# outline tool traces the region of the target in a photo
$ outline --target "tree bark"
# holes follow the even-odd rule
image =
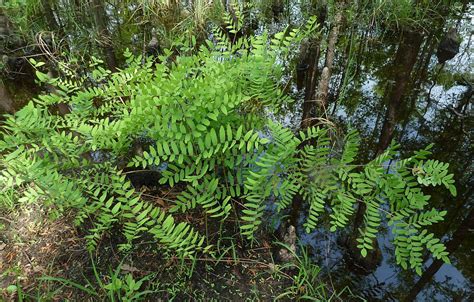
[[[320,55],[320,41],[313,41],[315,40],[309,42],[306,52],[306,57],[302,63],[308,66],[306,73],[305,86],[305,94],[303,106],[302,111],[302,115],[301,128],[306,128],[312,125],[311,121],[314,116],[313,111],[313,105],[312,101],[314,98],[316,82],[318,77],[318,63]]]
[[[117,65],[115,52],[113,47],[112,38],[110,33],[107,27],[107,17],[104,5],[104,1],[100,0],[92,0],[92,8],[96,25],[97,26],[98,36],[101,39],[99,43],[101,48],[102,48],[107,66],[111,71],[116,71]]]
[[[393,70],[394,84],[390,87],[388,87],[389,91],[385,94],[388,99],[388,106],[385,115],[385,119],[383,124],[376,155],[381,154],[388,146],[393,136],[394,128],[396,124],[398,116],[397,115],[403,101],[403,97],[410,81],[410,75],[417,59],[422,40],[422,36],[414,32],[406,32],[398,47],[393,64]],[[352,234],[349,238],[349,246],[355,243],[355,239],[358,235],[358,230],[363,223],[363,219],[366,209],[366,205],[362,202],[358,202],[357,210],[355,215]],[[361,260],[368,263],[361,263],[361,266],[371,266],[367,265],[379,253],[379,248],[376,241],[374,241],[374,249],[369,251],[368,256]]]
[[[454,252],[468,236],[470,231],[474,228],[474,207],[471,207],[469,213],[456,230],[453,234],[452,239],[445,244],[447,250],[450,254]],[[429,266],[409,292],[403,301],[413,301],[419,293],[438,271],[444,263],[441,259],[435,259],[430,266]]]
[[[317,79],[311,76],[311,85],[306,87],[305,101],[303,105],[303,114],[301,127],[304,128],[314,125],[317,117],[318,108],[327,108],[327,102],[329,86],[329,81],[331,76],[332,68],[334,60],[336,43],[338,39],[340,29],[343,21],[343,17],[345,2],[342,2],[337,9],[337,12],[330,32],[328,38],[328,44],[326,52],[325,64],[321,72],[321,76],[316,90],[314,89]],[[318,55],[315,59],[319,59],[319,44],[318,47]],[[317,60],[315,66],[317,71]]]
[[[428,82],[428,72],[431,58],[435,50],[435,43],[434,35],[430,34],[426,40],[424,48],[421,52],[418,62],[420,63],[415,67],[413,72],[414,76],[413,75],[414,82],[411,89],[415,93],[411,97],[408,109],[405,114],[410,115],[414,112],[419,95],[422,91],[419,91],[424,83]],[[403,122],[400,133],[398,137],[398,141],[401,142],[405,134],[409,122],[409,118],[405,118]]]
[[[55,17],[52,6],[51,5],[50,0],[44,0],[46,1],[42,1],[44,15],[49,28],[53,31],[58,31],[62,36],[63,32],[62,29],[59,25],[58,22]]]
[[[13,101],[9,93],[4,85],[2,81],[0,81],[0,114],[7,113],[13,113],[14,109],[13,105]]]
[[[342,25],[343,19],[343,9],[344,5],[343,4],[339,7],[335,17],[334,24],[329,36],[327,51],[326,53],[325,66],[322,71],[316,95],[316,103],[323,108],[327,108],[327,101],[329,86],[329,81],[331,76],[333,63],[334,62],[335,52],[336,43],[338,39],[340,29]]]
[[[308,66],[306,73],[305,86],[305,94],[302,109],[302,113],[301,128],[303,129],[311,126],[316,115],[314,109],[314,105],[313,101],[315,97],[315,91],[316,85],[319,75],[318,62],[319,64],[320,53],[321,37],[310,40],[303,50],[303,58],[301,61],[302,64]],[[318,23],[322,27],[325,23],[327,12],[327,8],[325,2],[318,8],[314,9],[319,11],[318,13]]]
[[[352,54],[352,45],[354,37],[354,31],[357,28],[351,28],[349,37],[349,41],[344,52],[342,61],[344,62],[339,83],[335,92],[333,96],[333,100],[334,104],[332,109],[331,116],[333,116],[337,110],[339,98],[341,97],[341,91],[345,90],[346,84],[347,86],[347,81],[346,77],[350,77],[350,73],[352,72],[351,67],[351,62],[353,58],[351,54]],[[342,96],[343,98],[345,93],[343,93]]]
[[[402,107],[403,97],[410,81],[410,75],[416,62],[419,50],[421,46],[422,38],[420,34],[413,32],[405,32],[404,37],[400,42],[395,58],[392,65],[393,83],[391,87],[386,87],[390,90],[385,95],[387,96],[388,102],[378,146],[376,156],[382,153],[389,145],[392,139],[394,130],[398,117],[398,113]],[[365,204],[359,202],[354,223],[354,231],[356,232],[363,220],[363,216],[365,212]]]
[[[399,120],[399,113],[404,105],[403,102],[405,94],[411,80],[410,76],[416,61],[423,37],[418,32],[404,32],[404,37],[400,43],[393,65],[394,77],[394,82],[388,94],[388,102],[383,125],[380,136],[377,150],[377,154],[381,154],[389,145],[393,137],[396,124]]]

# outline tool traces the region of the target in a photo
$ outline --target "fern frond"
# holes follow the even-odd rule
[[[455,188],[454,183],[453,174],[448,174],[448,170],[449,164],[447,163],[440,162],[437,160],[428,160],[424,162],[420,161],[413,169],[413,173],[416,177],[418,182],[419,183],[425,186],[430,186],[444,185],[450,191],[453,196],[457,196],[456,186]]]

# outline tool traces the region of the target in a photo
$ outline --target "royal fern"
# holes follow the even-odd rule
[[[322,217],[328,213],[331,232],[350,225],[356,203],[365,205],[363,224],[359,228],[358,245],[363,256],[371,249],[382,223],[387,222],[392,229],[397,262],[404,268],[410,267],[420,272],[424,247],[437,258],[449,261],[443,243],[425,228],[442,220],[446,213],[429,207],[429,196],[423,193],[423,187],[442,185],[456,195],[453,177],[448,171],[449,165],[428,158],[429,148],[417,152],[409,158],[400,159],[395,144],[372,161],[363,165],[356,164],[360,141],[357,131],[351,130],[341,142],[327,129],[311,127],[297,133],[268,118],[292,100],[281,90],[282,57],[315,29],[315,19],[311,19],[303,28],[287,30],[272,37],[265,33],[259,36],[237,38],[231,41],[225,31],[214,29],[213,39],[197,46],[194,39],[178,41],[159,58],[161,63],[128,52],[124,54],[126,65],[115,73],[103,69],[99,60],[92,61],[90,74],[83,77],[66,71],[66,77],[51,79],[42,70],[44,65],[34,62],[39,80],[55,88],[54,93],[39,96],[14,115],[6,117],[0,142],[0,186],[2,197],[11,198],[14,203],[42,203],[56,215],[71,209],[75,212],[78,226],[90,221],[87,238],[90,250],[96,248],[104,235],[118,230],[123,236],[122,249],[129,249],[144,235],[152,236],[162,248],[171,249],[184,257],[211,250],[204,238],[180,214],[195,213],[221,221],[236,213],[242,235],[251,240],[255,239],[263,221],[268,203],[275,203],[278,213],[285,213],[297,197],[306,205],[304,228],[309,233],[321,225]],[[143,170],[159,174],[159,179],[152,186],[164,186],[177,193],[168,199],[166,208],[147,199],[131,182],[129,173],[138,173]],[[238,32],[240,24],[227,17],[228,30]],[[56,106],[66,106],[70,113],[56,114]],[[132,151],[138,142],[139,150]]]

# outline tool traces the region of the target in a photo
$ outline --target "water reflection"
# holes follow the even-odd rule
[[[436,28],[429,35],[422,37],[405,31],[404,37],[385,37],[385,43],[370,43],[359,68],[358,76],[346,88],[344,99],[335,100],[332,119],[342,127],[348,124],[355,126],[363,134],[366,157],[361,160],[369,160],[386,147],[394,137],[402,144],[402,155],[423,147],[430,142],[435,142],[434,158],[451,163],[451,171],[455,173],[459,193],[457,198],[450,197],[443,191],[431,190],[432,202],[435,207],[447,210],[449,214],[444,222],[433,227],[433,232],[450,244],[452,264],[444,264],[434,272],[434,277],[427,286],[420,287],[419,277],[409,272],[401,270],[395,263],[393,247],[390,243],[392,233],[388,230],[377,240],[383,255],[383,262],[367,276],[354,273],[348,275],[348,268],[352,268],[336,236],[328,234],[322,229],[308,235],[300,234],[303,241],[312,247],[315,257],[322,265],[336,287],[340,289],[347,285],[360,292],[369,300],[382,301],[402,299],[407,293],[419,293],[417,300],[421,301],[472,300],[474,279],[470,255],[473,251],[472,226],[468,215],[472,210],[474,201],[472,189],[474,185],[472,97],[472,53],[470,25],[472,14],[467,12],[460,25],[460,32],[463,38],[459,54],[443,66],[438,65],[434,54],[436,42],[443,34],[443,26]],[[423,269],[428,273],[434,269],[433,260],[428,257]],[[468,233],[459,240],[464,227]],[[399,41],[391,45],[391,40]]]
[[[359,30],[348,27],[342,35],[346,37],[354,35],[357,40],[355,63],[349,63],[351,46],[343,42],[339,43],[334,73],[331,80],[329,105],[330,119],[343,129],[349,124],[358,129],[363,136],[365,149],[361,161],[366,162],[387,147],[391,140],[395,139],[401,143],[403,155],[424,147],[431,142],[435,143],[433,158],[451,163],[451,170],[456,176],[458,198],[453,198],[441,190],[429,190],[433,207],[449,211],[445,221],[432,227],[432,231],[444,241],[451,252],[451,264],[441,264],[426,256],[422,278],[396,265],[394,249],[390,242],[392,235],[389,229],[382,232],[378,242],[383,258],[381,264],[369,273],[361,274],[353,260],[349,257],[342,239],[346,234],[330,234],[324,227],[308,234],[299,229],[300,240],[312,250],[315,260],[320,264],[334,288],[340,290],[347,286],[372,301],[411,299],[417,294],[417,301],[474,300],[473,291],[474,274],[471,255],[474,243],[470,238],[473,226],[471,217],[474,201],[472,189],[474,185],[472,95],[473,90],[472,19],[474,6],[470,5],[461,18],[443,23],[436,23],[423,35],[409,31],[384,33]],[[447,29],[447,24],[458,23],[457,29],[462,39],[459,55],[441,65],[437,63],[436,50]],[[293,96],[300,101],[282,120],[285,124],[298,128],[305,109],[302,105],[309,95],[301,91],[303,66],[305,71],[309,69],[304,57],[294,64],[299,88],[292,90]],[[319,59],[319,49],[312,54]],[[305,85],[314,89],[314,82]],[[348,77],[351,81],[343,81]]]
[[[472,191],[474,186],[472,96],[473,69],[472,40],[472,19],[474,6],[470,5],[457,27],[462,39],[459,54],[441,66],[437,64],[436,49],[448,26],[444,23],[434,22],[432,28],[426,28],[423,35],[410,29],[395,31],[362,27],[352,18],[341,34],[336,49],[336,56],[331,77],[327,111],[329,119],[342,129],[350,125],[357,128],[363,137],[364,156],[359,160],[366,163],[387,146],[391,139],[396,138],[401,144],[403,154],[419,149],[431,142],[435,143],[434,158],[451,163],[451,171],[456,175],[458,198],[452,198],[443,191],[431,190],[433,206],[449,211],[446,220],[431,229],[434,233],[452,244],[451,264],[445,264],[435,271],[434,280],[422,288],[415,288],[415,282],[420,279],[411,272],[401,270],[395,262],[393,247],[390,243],[392,235],[388,228],[379,235],[378,242],[382,256],[381,264],[372,271],[361,273],[356,262],[349,257],[342,239],[346,233],[328,233],[323,227],[308,235],[300,230],[301,241],[310,247],[315,259],[322,267],[331,286],[337,289],[348,287],[370,300],[397,300],[415,289],[422,292],[417,296],[419,301],[448,300],[458,297],[473,301],[474,268],[472,262],[473,240],[458,241],[467,225],[463,220],[472,210],[474,201]],[[319,44],[324,37],[318,37],[302,49],[294,64],[298,71],[301,82],[291,89],[291,94],[299,101],[294,107],[289,106],[282,121],[295,129],[300,128],[302,115],[306,112],[304,101],[313,99],[319,71],[317,67],[325,63]],[[322,4],[317,7],[301,7],[297,1],[288,1],[290,7],[284,7],[283,1],[272,1],[273,5],[259,8],[264,17],[254,33],[258,34],[265,30],[275,32],[284,29],[287,24],[300,25],[307,15],[318,14],[322,29],[328,26],[327,13]],[[426,258],[424,272],[434,265],[432,259]],[[448,20],[450,24],[455,24],[458,20]],[[259,19],[253,13],[252,20]],[[310,87],[305,92],[303,86]]]

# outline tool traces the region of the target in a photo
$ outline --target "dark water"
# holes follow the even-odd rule
[[[408,154],[433,142],[435,146],[432,157],[450,163],[450,169],[456,176],[458,196],[454,198],[442,190],[433,191],[431,202],[434,207],[448,211],[445,221],[433,226],[432,231],[446,242],[451,241],[456,231],[463,227],[462,221],[474,207],[474,182],[473,141],[474,127],[472,94],[473,76],[472,15],[473,9],[472,5],[459,21],[457,28],[462,40],[459,53],[442,67],[436,59],[436,49],[446,30],[446,26],[442,25],[421,36],[407,38],[393,33],[370,33],[364,49],[353,60],[352,70],[348,70],[343,44],[337,49],[335,66],[347,66],[343,68],[336,67],[331,82],[329,107],[327,111],[331,120],[341,127],[351,125],[359,130],[363,137],[363,162],[374,157],[382,141],[387,139],[387,135],[401,143],[401,154]],[[419,278],[416,274],[403,270],[396,265],[394,247],[390,244],[391,234],[389,229],[381,232],[378,241],[384,259],[374,270],[363,274],[357,273],[352,259],[348,257],[339,241],[341,236],[331,234],[321,228],[309,235],[300,230],[300,237],[304,245],[308,246],[333,286],[340,290],[346,286],[370,301],[396,301],[410,291]],[[474,301],[474,268],[472,255],[474,247],[472,221],[470,226],[462,243],[456,245],[450,257],[452,264],[444,264],[435,274],[432,280],[421,289],[416,301]],[[300,115],[291,113],[284,118],[286,124],[299,126]],[[394,116],[392,130],[384,132],[389,112]],[[349,72],[353,74],[341,89],[340,83]],[[424,270],[431,265],[433,259],[427,258]],[[414,57],[414,62],[409,62],[410,55]],[[331,100],[338,93],[340,98]]]
[[[470,5],[457,20],[449,20],[424,30],[422,34],[413,35],[409,32],[380,30],[365,31],[349,24],[341,34],[337,46],[333,74],[330,82],[328,117],[338,127],[345,129],[349,125],[358,129],[363,138],[362,163],[372,159],[380,149],[383,141],[397,140],[401,145],[401,154],[406,155],[431,143],[435,143],[432,157],[450,163],[450,171],[455,174],[458,197],[453,197],[441,189],[431,192],[431,206],[448,211],[445,221],[434,226],[430,229],[446,243],[452,241],[453,251],[450,256],[451,264],[443,264],[436,272],[431,280],[422,286],[414,284],[421,278],[411,271],[403,271],[396,263],[391,231],[387,228],[379,234],[378,243],[381,249],[382,261],[376,268],[362,273],[341,242],[345,234],[333,234],[322,228],[306,235],[302,227],[298,233],[302,244],[308,247],[331,286],[339,291],[347,287],[369,301],[399,301],[411,291],[417,293],[416,301],[474,301],[474,268],[472,255],[474,248],[472,221],[465,221],[474,207],[474,149],[473,144],[474,128],[472,92],[474,83],[473,68],[473,26],[474,6]],[[462,40],[458,54],[443,65],[439,64],[436,54],[437,48],[450,26],[455,26]],[[293,87],[291,92],[298,101],[296,107],[291,107],[280,120],[288,126],[299,129],[304,93]],[[270,31],[280,31],[292,20],[296,22],[301,19],[299,10],[291,11],[283,20],[274,20],[261,26]],[[463,228],[468,230],[461,243],[458,236]],[[434,261],[427,257],[423,270],[424,272]],[[324,65],[324,54],[320,59],[319,67]],[[349,45],[356,46],[354,52]],[[298,57],[293,64],[298,65]]]
[[[463,226],[462,221],[474,207],[473,189],[474,185],[473,114],[472,90],[473,80],[473,26],[474,6],[470,5],[459,20],[453,20],[428,28],[420,35],[410,36],[408,32],[386,30],[378,28],[366,31],[351,24],[344,28],[337,45],[333,73],[330,83],[328,117],[337,127],[346,128],[349,124],[358,129],[363,137],[363,149],[362,163],[372,159],[380,147],[382,141],[393,138],[401,144],[401,154],[407,154],[432,142],[435,144],[433,157],[450,163],[451,172],[455,173],[458,195],[455,199],[443,190],[433,191],[431,202],[434,207],[448,211],[445,221],[432,227],[432,231],[446,242]],[[348,288],[369,300],[395,301],[412,289],[419,277],[411,272],[402,270],[396,265],[394,249],[390,243],[391,235],[389,228],[381,232],[378,241],[382,254],[382,262],[373,271],[362,274],[357,272],[351,259],[347,257],[340,241],[341,234],[333,234],[321,229],[309,234],[300,231],[301,242],[309,247],[314,259],[321,265],[324,276],[335,289]],[[474,242],[471,228],[468,235],[450,256],[452,264],[444,264],[417,296],[417,301],[474,301],[474,267],[473,262]],[[442,67],[437,62],[436,49],[448,27],[456,26],[462,41],[459,53]],[[298,25],[303,18],[297,6],[291,6],[285,17],[261,19],[256,34],[265,29],[274,32],[281,30],[289,23]],[[296,106],[289,108],[283,119],[284,123],[294,128],[299,128],[304,93],[293,88],[290,92],[297,101]],[[288,63],[289,71],[293,71],[298,59]],[[428,258],[423,268],[428,268],[433,260]],[[324,59],[324,52],[320,60],[320,67]]]

